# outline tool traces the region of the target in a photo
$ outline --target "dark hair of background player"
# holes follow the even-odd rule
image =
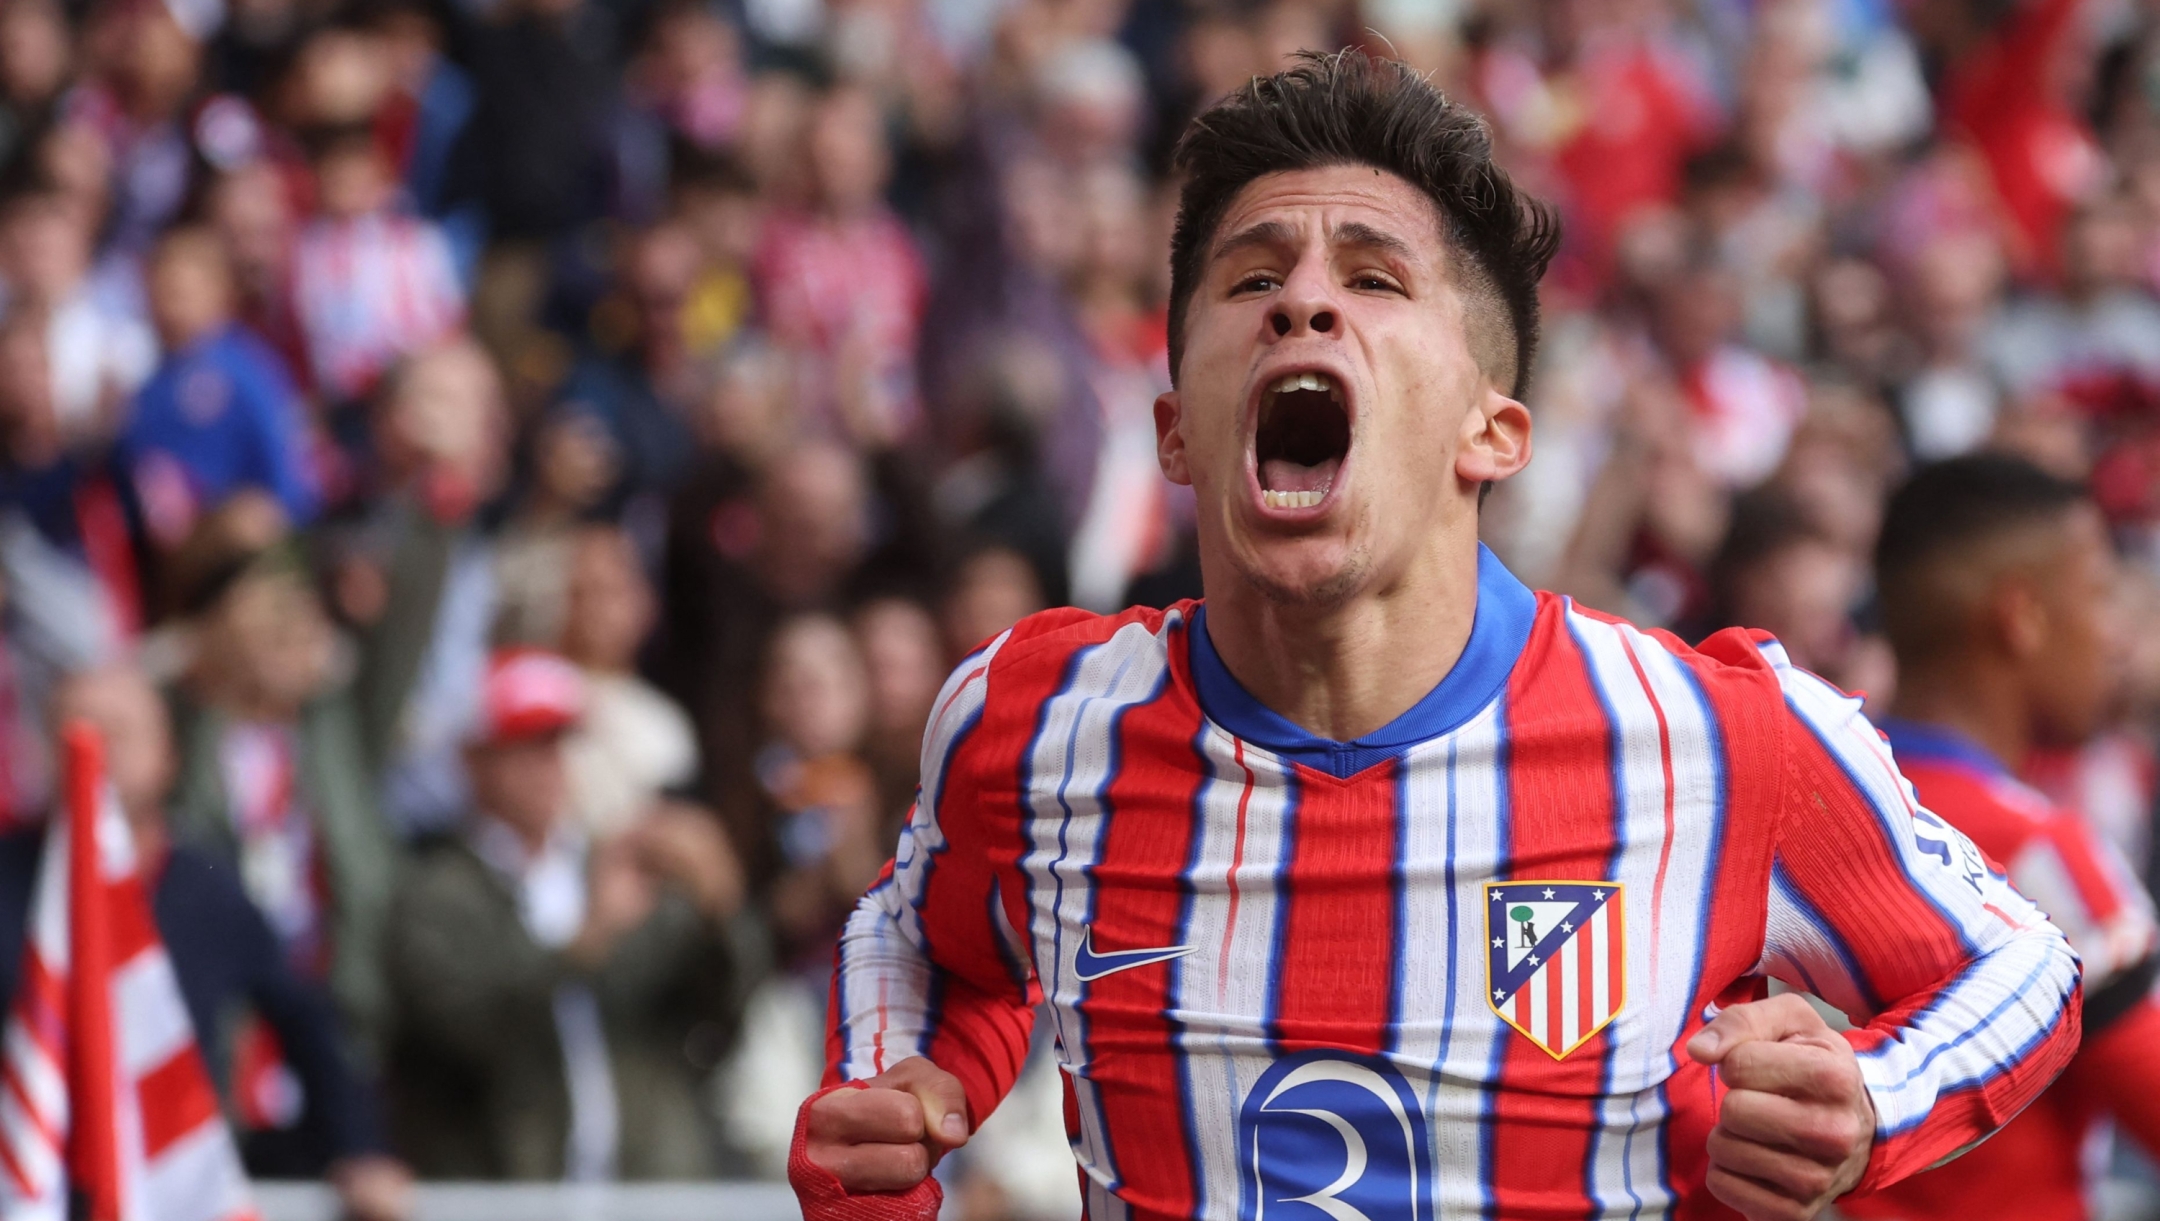
[[[1482,120],[1406,65],[1347,50],[1335,54],[1303,53],[1296,67],[1269,77],[1257,77],[1197,118],[1177,144],[1174,167],[1185,176],[1172,246],[1172,281],[1168,323],[1170,368],[1175,379],[1182,353],[1182,325],[1220,222],[1233,199],[1247,184],[1267,174],[1347,164],[1368,165],[1399,176],[1433,200],[1443,220],[1445,240],[1461,258],[1468,338],[1481,367],[1512,396],[1520,397],[1528,380],[1538,334],[1537,285],[1559,242],[1559,220],[1548,207],[1523,194],[1493,161],[1490,135]]]
[[[1894,494],[1887,505],[1875,552],[1875,572],[1886,632],[1900,657],[1917,657],[1942,642],[1942,610],[1929,588],[1938,565],[1971,560],[1975,550],[2013,531],[2051,524],[2072,508],[2091,499],[2083,483],[2063,479],[2022,458],[2000,453],[1982,453],[1948,460],[1920,469]]]

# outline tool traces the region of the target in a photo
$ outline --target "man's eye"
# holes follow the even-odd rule
[[[1238,282],[1233,289],[1234,293],[1273,291],[1280,283],[1273,275],[1257,274],[1246,277]]]
[[[1353,278],[1352,285],[1357,289],[1367,291],[1399,291],[1398,286],[1391,280],[1385,277],[1374,275],[1361,275]]]

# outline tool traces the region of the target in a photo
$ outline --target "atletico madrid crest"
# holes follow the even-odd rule
[[[1555,1059],[1563,1059],[1612,1021],[1624,1005],[1625,975],[1623,886],[1616,882],[1516,880],[1485,884],[1488,954],[1487,1001],[1495,1013]]]

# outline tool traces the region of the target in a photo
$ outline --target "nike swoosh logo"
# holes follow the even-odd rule
[[[1195,952],[1195,946],[1175,946],[1097,953],[1092,946],[1093,929],[1091,925],[1076,953],[1074,972],[1080,981],[1090,982],[1117,972],[1180,958]]]

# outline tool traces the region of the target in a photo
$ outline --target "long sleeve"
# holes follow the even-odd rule
[[[1791,665],[1774,643],[1763,650],[1779,674],[1790,716],[1785,736],[1783,788],[1762,969],[1841,1008],[1861,1024],[1849,1034],[1877,1116],[1876,1138],[1861,1192],[1886,1185],[1962,1151],[2000,1128],[2061,1072],[2078,1046],[2081,1002],[2079,962],[2062,934],[1960,833],[1921,806],[1893,763],[1890,750],[1850,697]]]
[[[859,904],[842,935],[829,1012],[827,1084],[873,1077],[908,1056],[924,1056],[965,1083],[973,1122],[981,1122],[1010,1088],[1025,1058],[1039,992],[1007,913],[990,852],[989,817],[977,799],[972,777],[997,764],[991,748],[976,732],[987,703],[991,664],[1009,632],[963,662],[941,692],[924,740],[921,789],[891,865]]]
[[[327,993],[294,975],[260,914],[236,890],[231,950],[247,964],[248,999],[275,1033],[285,1057],[299,1077],[312,1110],[323,1119],[333,1160],[386,1150],[375,1094],[364,1083],[338,1031],[338,1019]]]

